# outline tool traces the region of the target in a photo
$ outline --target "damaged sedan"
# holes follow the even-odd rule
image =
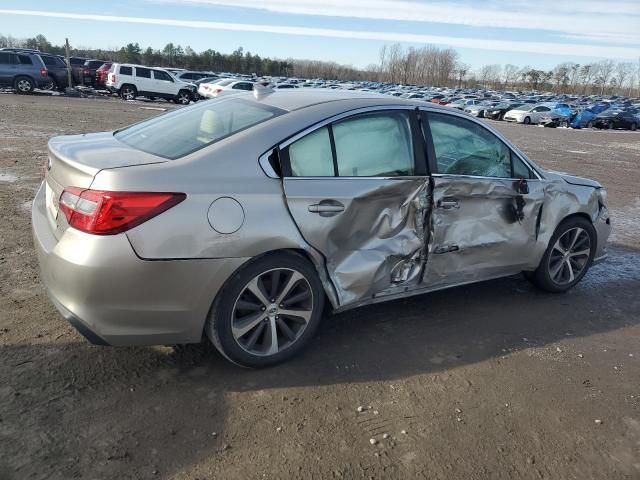
[[[523,272],[536,286],[548,292],[564,292],[577,284],[593,264],[605,258],[610,225],[604,189],[595,181],[547,171],[537,166],[496,130],[462,112],[428,103],[347,91],[301,91],[239,93],[182,108],[113,132],[51,138],[45,179],[31,208],[34,239],[43,281],[54,304],[64,317],[92,343],[117,346],[196,343],[207,337],[226,358],[241,366],[262,367],[284,361],[308,345],[321,320],[325,305],[333,312]]]

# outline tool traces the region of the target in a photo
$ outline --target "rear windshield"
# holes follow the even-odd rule
[[[115,132],[115,138],[132,147],[164,158],[175,159],[182,157],[241,131],[285,113],[285,111],[245,99],[237,98],[221,98],[195,104],[139,123]]]

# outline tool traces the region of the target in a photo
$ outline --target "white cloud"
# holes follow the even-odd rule
[[[478,27],[541,30],[572,34],[587,34],[593,32],[608,35],[600,42],[625,43],[640,43],[640,1],[615,1],[587,0],[568,2],[560,0],[526,0],[506,2],[494,0],[486,4],[463,2],[420,2],[412,0],[207,0],[149,0],[163,3],[220,6],[257,9],[279,13],[366,19],[427,22]]]
[[[400,42],[418,44],[437,44],[463,48],[470,48],[487,50],[575,56],[583,56],[603,58],[636,59],[638,54],[637,49],[619,46],[586,46],[579,44],[559,44],[543,42],[523,42],[500,40],[490,40],[475,38],[441,36],[375,31],[360,31],[288,26],[234,23],[154,18],[150,18],[42,11],[0,9],[0,15],[17,15],[105,22],[167,26],[203,29],[271,33],[275,34],[367,40],[379,40],[387,42]]]

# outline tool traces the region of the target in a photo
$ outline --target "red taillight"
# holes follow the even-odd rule
[[[116,82],[116,76],[117,75],[113,74],[111,76],[111,82],[114,83]]]
[[[186,197],[185,193],[149,192],[116,192],[81,189],[77,187],[69,187],[64,190],[60,198],[59,207],[64,214],[70,226],[84,232],[99,235],[111,235],[123,232],[141,224],[183,201]]]
[[[47,77],[48,75],[48,70],[45,68],[41,68],[40,73],[41,76],[43,77]]]
[[[218,94],[224,90],[220,88],[215,88],[213,93],[217,95]]]

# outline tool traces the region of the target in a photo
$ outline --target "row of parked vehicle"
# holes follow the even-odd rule
[[[462,110],[474,116],[525,124],[538,124],[550,127],[595,128],[619,128],[637,130],[640,125],[640,99],[616,96],[577,96],[500,91],[480,89],[457,89],[393,84],[378,82],[339,82],[316,79],[310,80],[282,77],[262,77],[149,66],[117,63],[79,57],[69,57],[74,85],[84,85],[116,94],[127,100],[143,96],[152,100],[159,98],[186,104],[204,98],[210,98],[241,90],[253,90],[255,85],[274,90],[296,88],[319,88],[363,91],[440,104]],[[31,93],[34,89],[61,90],[68,86],[66,60],[61,56],[29,49],[3,48],[0,52],[0,86],[12,87],[19,93]]]

